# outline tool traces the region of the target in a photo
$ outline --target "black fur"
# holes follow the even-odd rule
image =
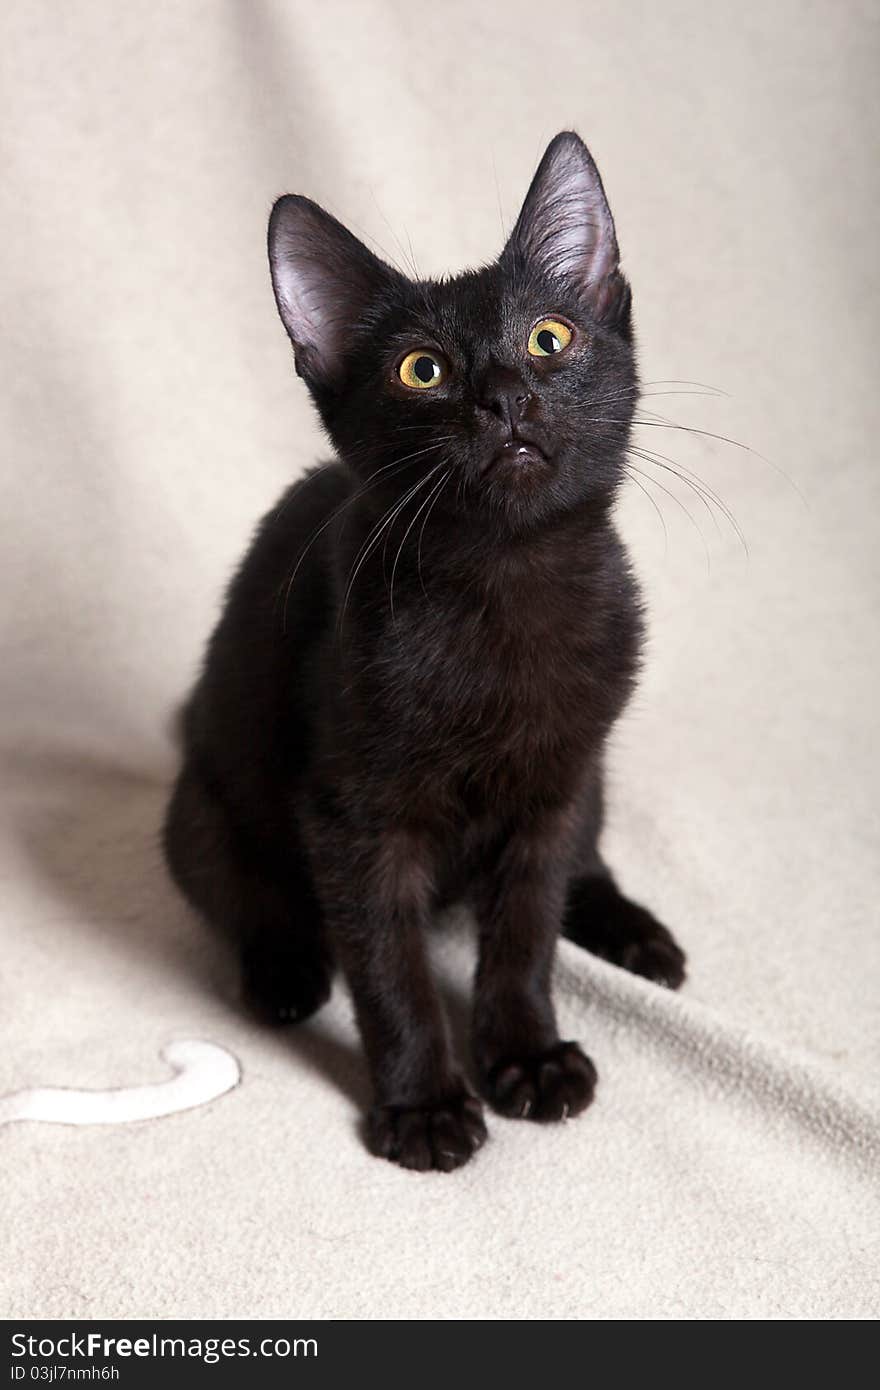
[[[551,970],[558,931],[631,970],[677,987],[685,959],[665,927],[620,894],[599,855],[603,746],[634,685],[642,632],[637,588],[611,518],[637,394],[628,287],[620,273],[613,225],[596,168],[578,137],[565,132],[550,145],[499,262],[444,282],[412,282],[380,261],[316,205],[298,197],[279,200],[270,223],[270,258],[278,306],[337,457],[292,486],[264,520],[233,584],[184,719],[185,759],[166,818],[165,846],[172,873],[191,902],[241,942],[246,993],[264,1015],[282,1022],[306,1017],[326,1000],[337,961],[352,991],[375,1092],[367,1130],[371,1149],[408,1167],[450,1169],[464,1162],[486,1137],[481,1111],[454,1057],[424,955],[423,932],[441,903],[469,900],[480,930],[471,1045],[481,1090],[501,1114],[555,1121],[587,1107],[596,1073],[576,1043],[559,1042],[551,997]],[[449,374],[424,392],[404,386],[396,370],[406,352],[428,349]],[[570,326],[573,341],[556,356],[530,357],[526,346],[535,321],[550,317]]]

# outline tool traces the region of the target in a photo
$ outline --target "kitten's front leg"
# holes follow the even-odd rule
[[[473,1022],[474,1051],[485,1095],[497,1111],[510,1117],[546,1121],[565,1119],[586,1109],[593,1097],[596,1081],[595,1066],[576,1043],[559,1040],[551,994],[552,967],[564,898],[566,877],[564,847],[550,824],[512,837],[482,886],[477,902],[480,930],[480,944]]]
[[[430,975],[424,947],[424,931],[431,907],[432,865],[428,844],[421,835],[397,827],[359,836],[335,820],[314,819],[307,832],[316,885],[332,941],[350,987],[374,1088],[374,1101],[366,1122],[370,1151],[412,1169],[449,1171],[464,1164],[487,1137],[480,1103],[467,1086],[450,1053],[445,1019]]]

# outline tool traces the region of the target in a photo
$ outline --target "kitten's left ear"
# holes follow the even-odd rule
[[[563,131],[551,141],[538,167],[503,255],[519,254],[553,278],[566,281],[587,301],[597,319],[625,329],[629,321],[629,288],[619,269],[619,254],[614,224],[598,170],[585,144],[575,132]]]

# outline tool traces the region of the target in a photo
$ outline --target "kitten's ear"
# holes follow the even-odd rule
[[[294,346],[297,370],[310,384],[331,386],[339,376],[351,327],[358,320],[377,293],[394,278],[395,273],[331,215],[309,199],[288,194],[275,202],[269,222],[268,245],[272,282],[279,313]]]
[[[598,319],[618,323],[628,313],[629,289],[619,270],[619,256],[614,224],[596,165],[583,141],[575,132],[563,131],[552,140],[542,158],[504,252],[505,256],[516,252],[554,278],[568,281],[589,304]]]

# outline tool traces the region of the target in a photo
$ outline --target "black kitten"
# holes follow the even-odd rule
[[[376,1094],[367,1129],[372,1150],[413,1169],[451,1169],[465,1162],[486,1137],[480,1106],[451,1053],[443,1014],[426,965],[423,932],[441,904],[467,899],[480,925],[472,1040],[480,1089],[503,1115],[547,1121],[579,1113],[593,1098],[596,1070],[577,1044],[559,1040],[551,997],[551,971],[558,930],[609,960],[674,988],[684,979],[684,957],[666,928],[620,893],[599,854],[604,743],[633,686],[642,638],[638,592],[611,519],[638,390],[627,283],[620,272],[614,226],[596,167],[578,136],[563,132],[550,143],[502,257],[490,267],[441,282],[412,282],[381,261],[322,209],[303,197],[282,197],[270,216],[269,255],[278,308],[337,457],[292,486],[264,520],[235,580],[185,716],[185,760],[168,813],[164,842],[172,872],[191,902],[240,940],[247,994],[271,1019],[301,1020],[327,1000],[335,960],[350,984]]]

